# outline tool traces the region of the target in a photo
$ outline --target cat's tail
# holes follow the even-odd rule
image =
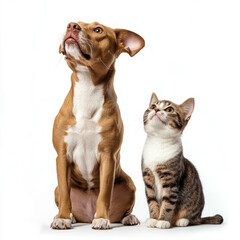
[[[223,221],[223,217],[221,215],[217,214],[217,215],[209,217],[205,217],[200,219],[200,224],[221,224]]]

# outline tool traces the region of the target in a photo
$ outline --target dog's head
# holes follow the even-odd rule
[[[117,57],[123,52],[127,52],[131,56],[133,56],[144,47],[145,43],[143,38],[137,34],[133,32],[123,29],[114,29],[105,26],[96,22],[90,24],[81,22],[75,23],[73,22],[68,24],[65,36],[64,37],[59,49],[59,52],[65,55],[68,64],[72,69],[76,70],[76,66],[82,65],[93,69],[105,68],[109,69],[114,62]]]

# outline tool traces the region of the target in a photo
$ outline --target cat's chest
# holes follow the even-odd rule
[[[146,140],[143,151],[143,160],[144,166],[148,168],[152,171],[154,171],[156,166],[156,165],[165,163],[167,161],[173,158],[182,151],[182,148],[181,141],[177,139],[175,140],[171,140],[171,141],[159,138],[160,137],[148,137]]]
[[[99,159],[98,145],[102,139],[100,132],[101,132],[101,127],[98,123],[101,117],[104,100],[103,93],[103,86],[94,86],[89,78],[80,78],[78,82],[75,82],[73,93],[73,107],[72,111],[74,116],[76,120],[76,124],[68,127],[64,140],[67,145],[67,153],[71,161],[77,164],[79,170],[82,176],[88,183],[89,187],[93,186],[93,183],[90,181],[93,179],[92,172]]]
[[[144,168],[148,168],[151,170],[154,177],[154,187],[156,195],[157,200],[159,201],[161,200],[163,195],[161,179],[156,171],[156,166],[160,164],[164,164],[167,161],[172,159],[173,158],[182,151],[182,147],[180,139],[172,140],[161,139],[161,138],[153,136],[154,137],[148,137],[146,140],[143,151],[143,164]]]

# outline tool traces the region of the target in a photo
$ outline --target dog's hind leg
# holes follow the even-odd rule
[[[110,214],[110,221],[113,222],[120,222],[124,225],[135,225],[140,224],[140,222],[135,215],[131,214],[135,203],[135,193],[136,189],[134,184],[132,180],[126,173],[122,171],[121,175],[115,179],[115,182],[113,191],[113,195],[111,203]]]

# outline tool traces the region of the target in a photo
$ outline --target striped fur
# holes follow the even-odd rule
[[[189,99],[179,106],[169,101],[159,101],[154,93],[150,102],[149,108],[144,112],[144,126],[148,136],[143,150],[142,167],[142,172],[145,185],[145,189],[150,215],[150,219],[156,219],[157,221],[151,220],[151,224],[146,223],[149,227],[168,228],[171,226],[183,226],[201,224],[219,224],[223,222],[222,216],[218,215],[211,217],[201,218],[202,211],[204,207],[204,197],[201,182],[197,171],[193,164],[183,156],[181,138],[181,134],[188,122],[193,111],[194,103],[194,99]],[[154,117],[159,111],[161,115]],[[171,112],[165,110],[171,107]]]

